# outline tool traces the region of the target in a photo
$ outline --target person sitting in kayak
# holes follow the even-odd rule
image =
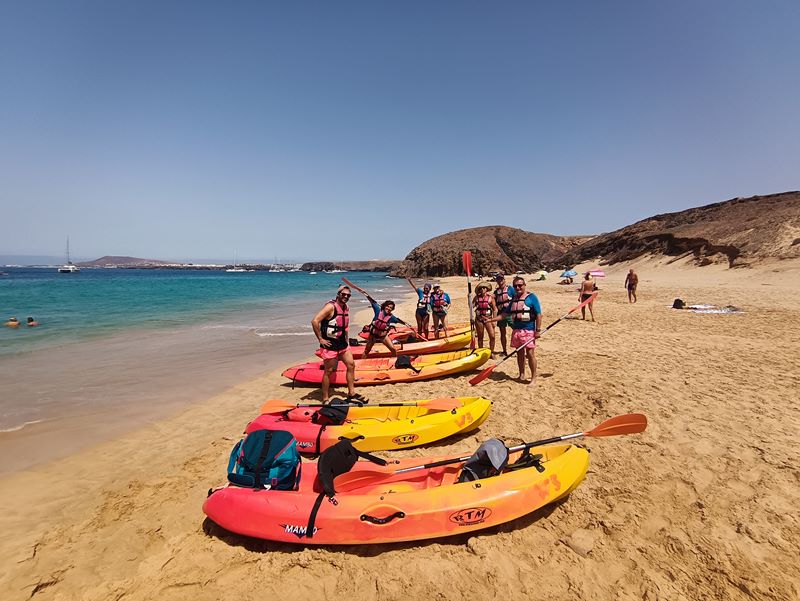
[[[365,294],[373,309],[374,313],[374,319],[368,327],[369,336],[366,345],[364,349],[363,358],[367,358],[370,351],[376,342],[382,342],[389,350],[392,356],[396,356],[397,352],[389,336],[392,325],[401,321],[391,313],[395,310],[395,303],[391,300],[386,300],[380,306],[369,294]]]
[[[511,345],[517,349],[517,361],[519,369],[519,381],[525,381],[525,361],[526,357],[531,370],[530,386],[535,385],[536,371],[535,340],[540,337],[541,325],[541,306],[538,298],[535,294],[526,292],[525,280],[518,275],[513,281],[514,294],[508,306],[499,312],[491,321],[498,321],[507,316],[510,317],[512,330]]]
[[[494,356],[495,338],[495,329],[494,322],[490,319],[495,316],[497,312],[497,308],[493,296],[489,293],[491,290],[491,285],[484,283],[478,285],[473,303],[475,310],[475,321],[478,343],[478,347],[483,347],[484,331],[488,337],[489,345],[488,347]]]
[[[509,307],[510,303],[510,299],[514,296],[514,288],[506,284],[504,273],[499,273],[495,276],[496,286],[493,295],[496,308],[496,315],[498,315]],[[508,355],[507,346],[507,329],[511,322],[510,318],[507,317],[497,321],[497,326],[499,330],[501,345],[504,357]]]
[[[418,300],[415,313],[417,324],[417,331],[420,336],[427,336],[428,330],[430,324],[431,304],[431,284],[426,282],[422,288],[417,288],[408,276],[406,279],[418,295]]]
[[[446,322],[447,312],[451,302],[449,295],[442,290],[439,283],[433,284],[433,291],[431,295],[431,307],[432,311],[434,336],[438,339],[440,330],[444,330],[446,336],[446,330],[447,326]]]
[[[348,286],[339,286],[336,298],[327,302],[310,323],[321,347],[314,353],[323,360],[324,373],[322,379],[322,402],[327,403],[330,399],[330,377],[336,369],[338,361],[342,360],[346,367],[346,378],[348,390],[348,399],[365,400],[361,395],[356,395],[354,387],[354,379],[355,365],[348,341],[349,312],[348,303],[352,293]]]

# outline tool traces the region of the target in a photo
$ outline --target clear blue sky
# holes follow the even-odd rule
[[[649,216],[731,198],[799,189],[800,165],[800,1],[702,1],[471,2],[455,1],[379,2],[13,1],[0,1],[0,254],[62,254],[66,234],[78,259],[114,254],[154,258],[289,259],[401,257],[425,239],[454,229],[498,223],[553,234],[587,234],[613,230]]]

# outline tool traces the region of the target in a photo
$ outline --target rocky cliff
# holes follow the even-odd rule
[[[777,194],[734,199],[677,212],[653,216],[613,232],[598,236],[567,252],[554,262],[558,265],[572,265],[601,257],[604,265],[635,259],[645,255],[664,255],[678,258],[691,257],[699,266],[723,261],[732,267],[770,258],[800,258],[800,192],[794,191]]]
[[[414,277],[439,277],[463,273],[462,251],[471,250],[473,258],[473,272],[484,274],[494,270],[512,273],[518,271],[532,272],[550,265],[554,259],[562,256],[569,250],[586,241],[590,237],[565,237],[534,233],[505,226],[487,226],[456,231],[428,240],[411,251],[393,275],[406,275]]]

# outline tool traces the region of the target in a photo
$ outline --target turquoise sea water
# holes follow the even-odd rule
[[[326,300],[334,296],[343,274],[275,273],[262,272],[240,273],[200,270],[85,269],[76,274],[60,274],[53,268],[3,268],[8,275],[0,276],[0,324],[15,315],[23,324],[16,329],[0,327],[0,473],[47,460],[161,418],[267,372],[312,358],[317,345],[309,322]],[[345,275],[380,300],[401,299],[412,292],[407,283],[380,273],[351,272]],[[356,292],[351,300],[352,336],[362,325],[355,316],[369,304]],[[47,453],[7,461],[27,449],[47,447]],[[31,329],[23,323],[30,314],[42,324]]]
[[[15,315],[22,323],[31,315],[42,324],[39,328],[0,328],[0,356],[34,350],[117,333],[124,330],[173,328],[195,324],[248,324],[260,334],[309,332],[310,310],[334,295],[342,274],[294,272],[278,273],[261,272],[229,273],[223,271],[187,270],[84,269],[77,274],[59,274],[54,268],[3,268],[8,276],[0,276],[0,321]],[[410,288],[401,280],[386,278],[386,273],[359,273],[345,274],[380,299],[409,292]],[[353,303],[357,308],[363,298],[355,292]]]

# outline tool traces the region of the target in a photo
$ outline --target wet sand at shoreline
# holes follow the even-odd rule
[[[568,318],[545,335],[538,344],[539,380],[532,390],[515,382],[516,362],[509,360],[476,389],[466,384],[470,376],[359,389],[374,402],[479,393],[495,401],[491,418],[475,434],[428,449],[405,450],[404,455],[473,451],[482,440],[497,435],[509,444],[586,429],[620,412],[645,412],[651,423],[644,435],[583,441],[592,450],[590,470],[584,483],[566,500],[511,523],[474,534],[408,544],[311,548],[258,541],[226,533],[205,520],[200,508],[208,488],[223,483],[229,450],[264,399],[319,400],[317,389],[292,387],[275,371],[260,375],[165,419],[55,462],[0,479],[2,573],[0,587],[7,599],[260,599],[275,595],[283,599],[533,598],[614,599],[797,599],[798,579],[800,472],[795,459],[800,418],[800,266],[787,261],[751,269],[697,268],[652,261],[633,264],[640,276],[638,304],[628,304],[622,284],[628,265],[608,268],[596,306],[597,323]],[[541,298],[546,326],[577,303],[577,291],[552,279],[529,286]],[[743,308],[741,315],[703,315],[669,309],[673,299]],[[455,301],[452,320],[466,319],[464,278],[446,278],[443,285]],[[403,318],[414,314],[407,299],[398,311]],[[309,356],[314,340],[302,339]]]

